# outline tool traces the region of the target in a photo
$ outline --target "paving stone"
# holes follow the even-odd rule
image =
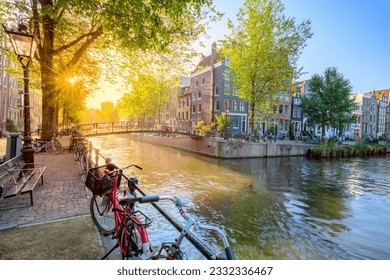
[[[35,162],[44,163],[47,167],[43,176],[44,184],[36,187],[33,192],[34,202],[34,206],[29,205],[29,195],[18,195],[14,197],[0,200],[0,229],[17,227],[38,222],[46,222],[57,219],[89,214],[89,200],[83,183],[81,180],[78,163],[73,158],[72,154],[66,151],[58,155],[52,155],[45,153],[41,153],[35,154]]]

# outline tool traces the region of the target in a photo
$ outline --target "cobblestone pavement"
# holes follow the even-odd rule
[[[89,215],[89,204],[88,193],[81,179],[78,164],[74,160],[72,154],[66,150],[59,155],[52,155],[45,153],[41,153],[35,154],[35,163],[44,163],[47,167],[43,177],[44,185],[38,184],[33,191],[34,205],[30,206],[30,197],[28,193],[5,199],[0,199],[0,230],[35,224],[46,223],[58,220],[71,218],[85,215]]]

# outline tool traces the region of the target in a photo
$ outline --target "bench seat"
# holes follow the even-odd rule
[[[20,156],[18,156],[0,165],[0,185],[2,188],[2,193],[1,197],[6,198],[12,197],[21,194],[29,193],[30,197],[31,205],[33,205],[33,191],[35,187],[41,178],[41,184],[43,184],[43,174],[46,168],[42,163],[34,163],[34,168],[26,168],[26,165]]]

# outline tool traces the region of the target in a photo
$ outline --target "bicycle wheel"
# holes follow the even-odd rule
[[[60,143],[56,142],[53,142],[55,143],[51,143],[53,144],[46,147],[46,152],[50,153],[48,154],[56,155],[62,153],[63,149],[62,145]]]
[[[81,155],[81,149],[80,144],[76,144],[76,148],[75,146],[73,153],[74,160],[78,161]]]
[[[89,155],[85,154],[80,158],[80,163],[81,175],[82,181],[85,182],[86,180],[87,175],[89,166],[89,161],[88,156]]]
[[[130,219],[127,223],[126,228],[122,230],[121,239],[120,238],[121,245],[125,251],[127,253],[124,253],[121,249],[121,253],[122,259],[129,259],[138,257],[142,255],[143,249],[143,245],[141,235],[139,230],[139,226],[131,220]]]
[[[112,210],[112,203],[110,199],[107,195],[93,195],[90,202],[90,211],[92,219],[95,224],[101,233],[108,235],[112,234],[114,232],[115,228],[114,212]]]

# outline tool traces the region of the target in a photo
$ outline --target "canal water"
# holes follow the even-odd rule
[[[338,260],[343,259],[390,259],[390,170],[389,157],[349,158],[338,160],[311,160],[304,157],[291,157],[259,159],[219,160],[135,140],[129,135],[91,137],[94,147],[99,148],[102,154],[113,159],[117,165],[124,166],[134,163],[143,167],[142,171],[134,170],[134,174],[140,177],[140,186],[150,194],[172,195],[176,194],[185,197],[189,202],[187,210],[203,222],[224,228],[237,258],[254,260],[265,259],[277,260],[316,259]],[[152,243],[157,245],[164,241],[173,241],[178,232],[151,206],[142,205],[140,209],[153,219],[153,225],[148,230]],[[196,234],[213,249],[218,249],[222,242],[212,233],[195,230]],[[189,259],[199,259],[203,257],[187,240],[184,245]],[[184,221],[169,201],[160,204],[180,221]]]

